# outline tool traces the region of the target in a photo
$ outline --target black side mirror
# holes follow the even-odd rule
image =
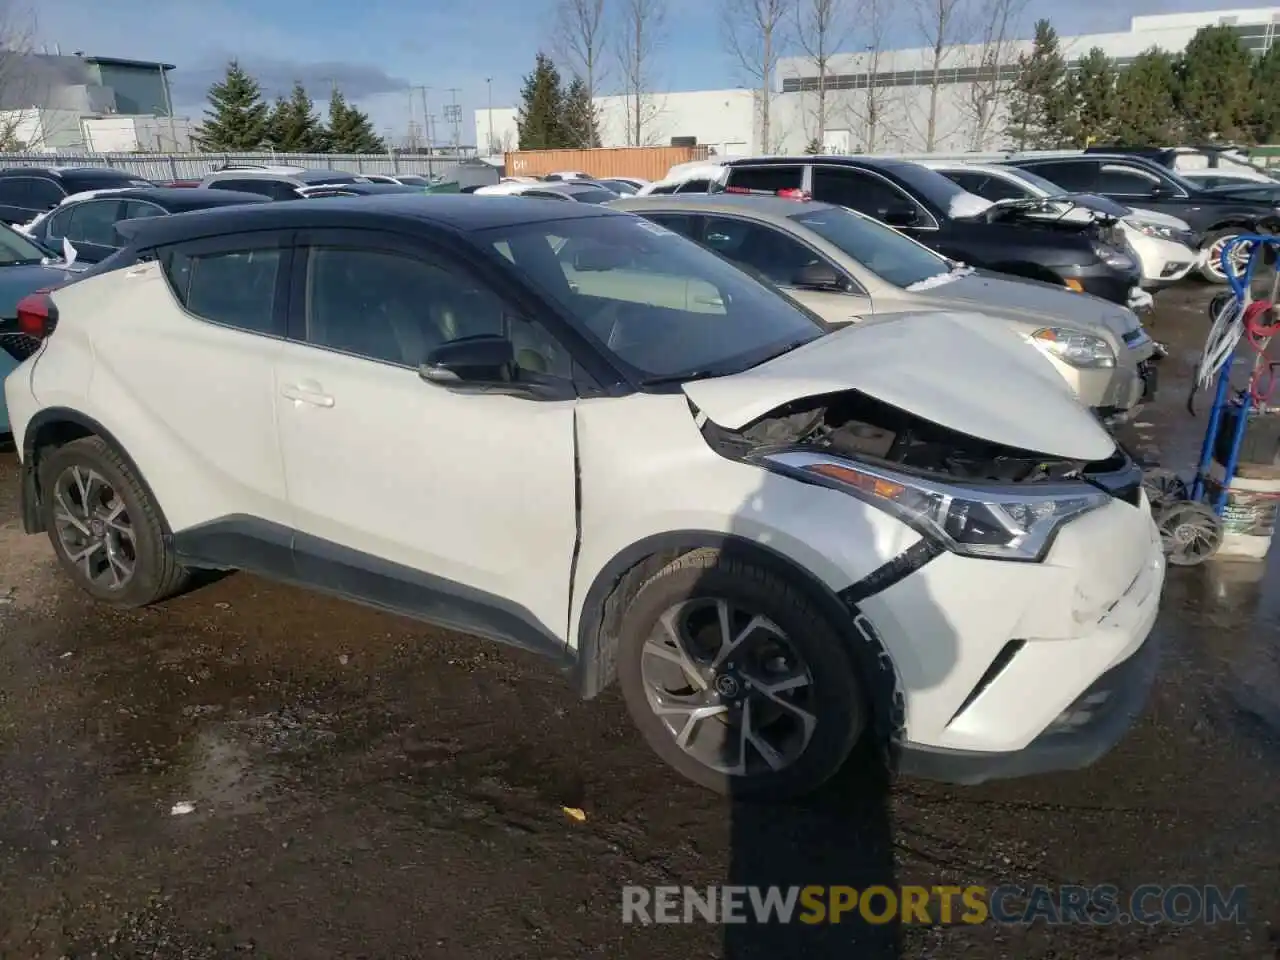
[[[1152,186],[1149,195],[1153,198],[1166,198],[1174,195],[1174,190],[1167,184],[1161,182]]]
[[[881,221],[893,227],[909,227],[915,225],[918,221],[918,213],[914,207],[903,205],[888,208],[882,212]]]
[[[813,290],[838,290],[843,289],[843,281],[839,274],[829,263],[817,262],[806,265],[797,272],[792,280],[791,285],[797,288]]]
[[[460,386],[470,384],[503,384],[512,382],[515,372],[514,346],[504,337],[496,335],[480,335],[449,341],[434,349],[420,368],[420,375],[424,380],[444,386]]]

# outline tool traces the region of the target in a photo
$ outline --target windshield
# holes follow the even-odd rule
[[[105,170],[88,173],[81,173],[64,178],[69,194],[101,189],[121,189],[133,187],[151,187],[156,185],[150,181],[127,173]]]
[[[6,226],[0,229],[0,266],[10,266],[23,263],[38,263],[50,256],[48,252],[21,234]]]
[[[1229,185],[1207,188],[1207,192],[1218,195],[1252,201],[1267,203],[1275,203],[1280,201],[1280,184],[1270,186],[1259,183],[1250,184],[1238,183]]]
[[[399,175],[399,182],[404,185],[415,186],[429,186],[429,181],[425,178],[420,176],[410,175]]]
[[[606,189],[587,189],[574,191],[570,195],[575,201],[584,203],[595,204],[606,203],[620,198],[618,194]]]
[[[1016,179],[1031,186],[1036,189],[1042,191],[1047,196],[1058,196],[1069,192],[1047,179],[1027,170],[1017,170]]]
[[[889,283],[900,288],[905,288],[928,278],[949,272],[950,267],[946,260],[902,234],[875,221],[846,210],[833,207],[791,215],[790,219],[814,232]]]
[[[927,201],[947,213],[951,212],[958,198],[967,198],[973,196],[957,184],[937,171],[909,162],[894,163],[890,171]]]
[[[781,294],[766,287],[710,251],[655,224],[632,215],[592,216],[514,225],[480,232],[479,238],[512,263],[552,300],[562,306],[576,327],[591,336],[639,381],[727,375],[745,370],[795,346],[826,333],[820,322]]]

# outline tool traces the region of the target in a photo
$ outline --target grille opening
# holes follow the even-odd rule
[[[0,350],[4,350],[8,354],[17,362],[22,362],[37,352],[40,346],[40,341],[25,334],[17,333],[0,334]]]

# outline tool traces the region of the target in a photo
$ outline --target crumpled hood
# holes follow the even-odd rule
[[[1064,321],[1079,329],[1101,326],[1120,338],[1141,326],[1138,318],[1128,309],[1091,295],[1073,292],[1051,284],[978,271],[928,289],[919,291],[917,295],[938,298],[938,309],[962,308],[970,304],[980,312],[1051,325],[1056,321]]]
[[[956,312],[924,312],[888,315],[843,328],[740,374],[686,383],[683,388],[689,400],[719,426],[738,430],[778,407],[795,400],[852,389],[944,427],[986,441],[1062,458],[1095,461],[1111,456],[1116,443],[1071,392],[1066,383],[1042,354],[1012,331],[980,314]]]

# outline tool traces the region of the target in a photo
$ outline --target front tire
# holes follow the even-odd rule
[[[43,520],[61,566],[79,587],[95,598],[126,609],[147,606],[178,592],[187,582],[188,572],[178,562],[165,537],[159,511],[146,488],[126,461],[99,437],[87,437],[61,446],[46,456],[40,465]]]
[[[1229,228],[1211,232],[1204,238],[1203,248],[1206,252],[1204,261],[1198,268],[1201,277],[1211,283],[1221,285],[1228,283],[1222,269],[1220,255],[1225,242],[1240,235],[1242,231],[1238,228]],[[1251,248],[1247,245],[1242,244],[1237,246],[1233,255],[1233,261],[1237,270],[1244,270]]]
[[[814,790],[840,770],[867,724],[866,700],[850,655],[838,631],[806,596],[772,571],[745,561],[727,559],[719,550],[702,549],[676,559],[640,587],[624,614],[619,646],[618,679],[631,716],[653,750],[689,780],[733,797],[778,800],[796,798]]]

